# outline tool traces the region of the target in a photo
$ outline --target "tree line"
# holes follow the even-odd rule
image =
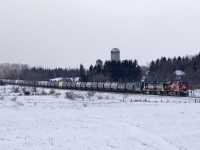
[[[151,62],[149,67],[149,71],[147,75],[147,80],[156,81],[160,81],[167,80],[165,81],[174,80],[174,73],[176,70],[180,70],[186,73],[186,74],[183,78],[183,80],[188,82],[191,84],[189,85],[198,86],[200,85],[200,52],[198,55],[190,57],[189,56],[181,57],[168,58],[164,57],[161,58]]]
[[[73,69],[69,68],[64,68],[66,69],[61,68],[57,68],[53,69],[38,67],[32,67],[32,69],[29,65],[25,64],[18,64],[2,63],[4,64],[0,64],[0,78],[5,79],[18,80],[16,79],[25,80],[30,80],[34,81],[41,80],[48,80],[59,77],[68,78],[74,78],[79,76],[80,75],[79,70],[78,68]]]
[[[175,80],[174,72],[177,70],[180,70],[186,73],[183,80],[189,82],[190,85],[195,86],[200,88],[200,52],[199,54],[191,57],[187,56],[170,58],[162,57],[159,59],[152,61],[149,66],[142,66],[144,67],[139,66],[137,60],[131,61],[133,60],[115,61],[106,61],[103,66],[94,66],[92,65],[86,70],[82,64],[79,69],[75,68],[74,69],[68,68],[62,69],[64,68],[57,68],[53,69],[38,67],[31,67],[26,64],[16,64],[4,63],[0,64],[0,79],[10,79],[17,80],[15,79],[26,80],[47,80],[59,77],[70,78],[80,77],[80,81],[91,81],[96,78],[96,81],[124,82],[136,81],[140,81],[143,75],[146,81],[168,81]]]
[[[93,77],[101,74],[102,76],[97,79],[102,81],[119,82],[125,82],[136,81],[140,81],[141,77],[141,72],[142,72],[140,67],[138,64],[137,60],[131,61],[133,60],[125,60],[123,61],[106,61],[102,67],[100,65],[96,66],[90,66],[89,69],[86,74],[83,72],[86,72],[83,66],[84,65],[80,65],[80,73],[81,81],[91,81],[89,80]],[[104,78],[104,80],[102,79],[99,78]]]
[[[31,71],[35,73],[40,74],[41,78],[41,80],[47,80],[60,77],[67,78],[72,78],[79,77],[79,69],[77,68],[74,69],[68,68],[63,69],[63,68],[48,69],[47,67],[47,69],[43,68],[39,67],[41,68],[32,67],[34,68],[31,68]]]

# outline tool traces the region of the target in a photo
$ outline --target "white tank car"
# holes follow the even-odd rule
[[[98,82],[92,82],[92,89],[94,90],[98,89]]]
[[[84,89],[86,88],[86,82],[81,82],[81,88]]]
[[[76,87],[76,82],[72,82],[71,86],[74,90]]]
[[[125,92],[125,85],[127,84],[123,83],[119,83],[118,86],[118,90],[123,92],[124,90]]]
[[[72,82],[67,82],[66,85],[67,88],[71,88],[71,86]]]
[[[131,92],[135,91],[134,90],[134,83],[130,82],[132,83],[127,83],[125,87],[125,90]]]
[[[107,91],[110,91],[111,89],[111,83],[110,82],[106,82],[104,85],[104,89]]]
[[[113,91],[117,91],[118,87],[118,85],[119,83],[114,82],[112,83],[111,84],[111,88]]]
[[[86,85],[86,89],[91,89],[92,87],[92,82],[87,82]]]
[[[103,90],[104,88],[104,82],[99,82],[98,84],[98,88],[99,90]]]
[[[76,88],[79,89],[81,88],[81,82],[76,82]]]
[[[58,87],[62,89],[64,84],[64,82],[63,81],[59,81],[58,83]]]

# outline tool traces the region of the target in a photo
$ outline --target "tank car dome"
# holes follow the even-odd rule
[[[111,51],[111,52],[118,53],[121,51],[117,48],[113,48]]]

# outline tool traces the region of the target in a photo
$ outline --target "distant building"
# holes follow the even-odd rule
[[[186,73],[180,70],[176,70],[174,73],[176,77],[176,80],[181,80],[182,78],[185,74]]]
[[[99,58],[96,62],[96,66],[95,64],[96,67],[100,66],[100,72],[99,69],[96,68],[96,70],[93,70],[91,73],[90,71],[89,77],[89,81],[94,82],[103,82],[110,81],[111,79],[111,78],[110,74],[104,74],[102,71],[103,67],[103,63]],[[113,48],[111,51],[111,61],[116,61],[116,62],[120,61],[120,50],[117,48]]]
[[[120,50],[117,48],[113,48],[111,51],[111,61],[116,61],[116,62],[120,61]]]
[[[103,66],[103,63],[99,58],[96,62],[96,66],[98,67],[99,65],[102,70]]]

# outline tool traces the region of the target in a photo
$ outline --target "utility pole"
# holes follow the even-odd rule
[[[54,69],[54,75],[56,79],[56,74]]]
[[[19,86],[19,74],[20,70],[16,71],[18,72],[18,88]]]

